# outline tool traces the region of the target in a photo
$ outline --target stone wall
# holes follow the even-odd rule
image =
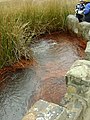
[[[75,63],[71,66],[70,70],[66,73],[65,77],[67,88],[67,92],[62,100],[59,105],[45,101],[41,100],[38,101],[34,104],[23,118],[22,120],[90,120],[90,84],[90,23],[84,22],[79,23],[77,18],[73,15],[69,15],[67,18],[67,25],[68,29],[72,31],[76,34],[83,37],[87,42],[87,45],[85,50],[86,56],[85,60],[79,60],[75,61]]]
[[[68,29],[75,33],[76,34],[83,37],[83,39],[84,37],[86,41],[90,41],[90,23],[86,22],[81,22],[79,23],[78,19],[74,16],[76,15],[68,15],[67,18],[67,25]]]

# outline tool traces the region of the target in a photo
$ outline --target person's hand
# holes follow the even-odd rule
[[[78,11],[78,9],[75,9],[75,13],[79,12]]]

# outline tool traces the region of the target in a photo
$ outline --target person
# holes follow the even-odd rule
[[[86,2],[85,5],[86,3],[85,8],[83,14],[84,14],[84,18],[83,21],[90,22],[90,2]]]
[[[79,2],[75,7],[75,11],[77,19],[78,17],[79,22],[82,22],[83,20],[83,16],[84,18],[83,14],[85,7],[85,0],[79,0],[80,4]]]

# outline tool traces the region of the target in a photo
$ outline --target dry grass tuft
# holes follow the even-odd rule
[[[4,65],[8,65],[11,64],[16,61],[21,59],[22,56],[25,56],[26,59],[30,59],[31,57],[31,50],[30,52],[27,46],[35,36],[38,36],[47,32],[49,33],[55,31],[60,30],[65,31],[66,29],[66,18],[68,14],[73,13],[74,13],[74,9],[75,5],[77,2],[77,0],[76,1],[70,0],[39,0],[37,3],[37,0],[9,0],[1,2],[0,3],[0,65],[1,69]]]

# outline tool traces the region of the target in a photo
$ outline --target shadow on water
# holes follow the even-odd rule
[[[79,38],[73,35],[70,36],[62,34],[56,33],[57,34],[48,35],[36,41],[35,44],[32,44],[31,47],[35,57],[35,61],[37,62],[37,65],[34,65],[30,66],[30,68],[19,71],[18,71],[15,73],[10,73],[10,77],[0,84],[0,120],[21,120],[24,115],[29,108],[38,100],[41,99],[45,100],[59,104],[60,101],[66,92],[66,87],[65,83],[64,76],[69,69],[72,64],[73,64],[75,60],[84,58],[84,52],[85,46],[86,44]]]

